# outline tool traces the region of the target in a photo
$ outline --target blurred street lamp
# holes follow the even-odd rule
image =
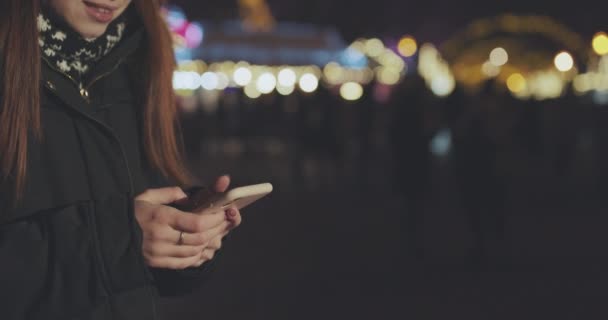
[[[365,45],[366,49],[366,53],[371,57],[377,57],[382,54],[385,48],[383,43],[380,39],[374,38],[367,40],[367,41]]]
[[[287,68],[282,70],[281,70],[278,75],[278,82],[281,86],[286,87],[292,87],[296,84],[297,78],[296,73],[291,69]]]
[[[493,64],[489,61],[486,61],[482,66],[482,73],[488,77],[495,77],[499,75],[501,71],[501,68]]]
[[[305,73],[307,74],[302,75],[299,82],[299,87],[300,85],[301,90],[307,93],[311,93],[317,90],[319,84],[319,80],[314,74],[310,73]]]
[[[217,74],[213,72],[205,72],[201,77],[201,85],[203,89],[208,90],[215,90],[218,86],[219,82],[219,78]]]
[[[526,89],[526,79],[519,73],[513,73],[507,80],[507,86],[510,91],[514,93],[520,93]]]
[[[398,46],[398,50],[400,54],[404,57],[410,57],[416,54],[418,48],[417,47],[417,43],[415,39],[413,37],[409,36],[405,36],[399,41]]]
[[[363,94],[363,89],[361,85],[355,82],[348,82],[344,84],[343,84],[340,89],[340,94],[343,99],[350,101],[355,101],[361,98]]]
[[[604,32],[598,32],[594,37],[592,43],[593,48],[596,53],[601,56],[604,55],[608,54],[608,35]]]
[[[558,70],[564,72],[570,71],[574,66],[574,62],[573,58],[571,54],[565,51],[562,51],[555,56],[554,63],[555,65]]]
[[[271,73],[269,72],[268,72],[261,74],[257,81],[256,85],[259,92],[263,94],[268,94],[272,92],[276,87],[277,83],[276,77]]]
[[[251,82],[252,78],[252,74],[250,70],[248,68],[244,67],[239,67],[234,71],[233,76],[234,82],[238,85],[243,87],[248,85]]]
[[[244,88],[244,92],[246,96],[252,99],[255,99],[260,97],[262,93],[258,90],[256,85],[252,83],[251,83]]]
[[[496,47],[498,48],[493,49],[490,54],[490,63],[497,67],[499,67],[505,65],[508,61],[509,57],[507,52],[505,49],[501,47]]]

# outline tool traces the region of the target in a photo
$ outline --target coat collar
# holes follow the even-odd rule
[[[91,108],[82,107],[89,104],[88,90],[91,85],[109,75],[136,52],[140,46],[144,43],[143,39],[145,33],[142,27],[128,36],[115,48],[108,55],[101,59],[91,72],[91,80],[80,87],[78,83],[46,61],[42,61],[41,85],[53,94],[59,98],[72,109],[84,115],[91,116]]]

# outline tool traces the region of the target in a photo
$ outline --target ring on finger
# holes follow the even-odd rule
[[[184,242],[184,232],[182,231],[180,231],[179,237],[176,243],[178,245],[182,245]]]

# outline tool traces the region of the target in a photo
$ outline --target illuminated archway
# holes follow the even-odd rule
[[[584,69],[591,55],[590,49],[583,37],[550,17],[531,15],[503,15],[496,17],[480,19],[473,22],[449,39],[441,48],[443,56],[450,64],[458,82],[466,86],[477,86],[485,80],[494,77],[506,84],[509,77],[519,74],[527,78],[541,74],[552,75],[554,79],[559,76],[566,82],[572,79],[579,70]],[[574,63],[573,68],[567,68],[570,72],[560,72],[554,65],[554,60],[557,54],[562,51],[568,52]],[[489,63],[491,51],[497,48],[502,48],[497,53],[499,62],[493,64]]]

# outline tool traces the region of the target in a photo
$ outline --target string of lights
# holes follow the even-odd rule
[[[198,22],[189,22],[178,7],[166,7],[165,12],[168,23],[174,34],[178,65],[173,82],[175,90],[182,96],[192,95],[196,90],[221,91],[231,88],[240,88],[251,100],[274,92],[287,96],[298,90],[304,93],[314,93],[321,85],[331,88],[345,100],[354,101],[364,96],[364,86],[372,84],[391,88],[397,85],[406,77],[415,72],[424,79],[429,89],[438,97],[448,97],[457,86],[476,88],[491,79],[504,86],[517,98],[542,100],[560,97],[571,84],[578,95],[593,94],[597,103],[608,103],[608,81],[608,34],[599,31],[585,47],[583,38],[550,18],[541,16],[517,16],[509,15],[475,21],[461,32],[457,33],[440,48],[428,43],[419,44],[413,36],[407,35],[397,40],[374,38],[368,39],[360,38],[348,45],[334,32],[321,31],[310,26],[279,24],[265,14],[257,13],[268,18],[253,31],[246,23],[223,23],[216,32],[217,26]],[[551,42],[550,46],[529,46],[530,38]],[[553,52],[546,47],[560,49]]]

